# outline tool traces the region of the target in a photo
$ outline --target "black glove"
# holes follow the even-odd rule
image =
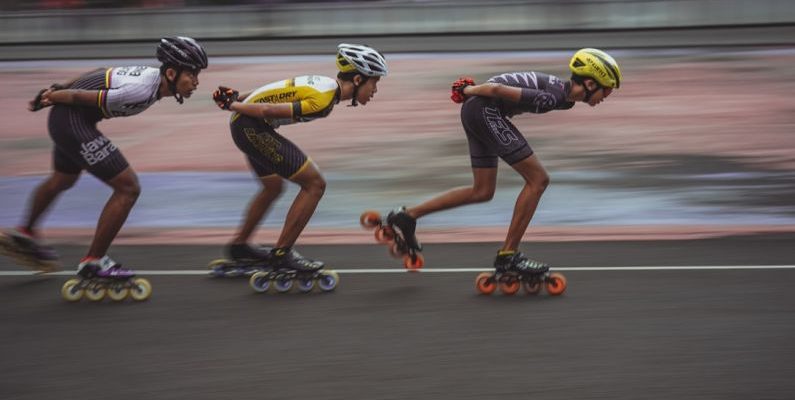
[[[219,86],[218,89],[213,92],[213,99],[220,108],[225,110],[229,110],[232,103],[238,100],[239,92],[235,90],[223,86]]]

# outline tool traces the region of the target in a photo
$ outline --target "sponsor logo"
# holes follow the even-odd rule
[[[278,93],[260,98],[255,102],[260,103],[276,103],[285,102],[290,99],[294,98],[297,92],[297,91],[293,90],[293,91]]]
[[[507,145],[514,141],[517,141],[518,139],[501,115],[498,109],[490,107],[484,107],[484,117],[491,131],[496,139],[503,145]]]
[[[278,152],[282,144],[275,138],[273,136],[266,132],[257,133],[255,129],[251,128],[244,128],[243,131],[249,141],[259,152],[265,156],[275,164],[281,163],[285,158]]]
[[[110,140],[103,136],[101,136],[89,142],[81,143],[81,147],[80,154],[89,165],[93,165],[105,159],[118,149]]]

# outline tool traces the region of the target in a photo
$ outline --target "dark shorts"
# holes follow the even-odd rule
[[[53,152],[53,167],[56,171],[67,174],[76,175],[85,170],[106,183],[130,166],[117,147],[98,130],[96,124],[100,120],[78,107],[55,105],[50,111],[48,122],[49,133],[55,145]]]
[[[476,168],[495,168],[498,164],[498,157],[503,159],[507,164],[512,165],[532,155],[533,151],[521,133],[502,112],[498,106],[490,99],[476,96],[466,100],[461,109],[461,118],[468,140],[471,159],[471,167]]]
[[[263,121],[241,115],[231,125],[232,136],[235,143],[240,150],[247,155],[248,161],[257,176],[262,177],[277,174],[284,178],[289,179],[302,170],[309,162],[308,157],[293,143],[279,134],[270,126]]]

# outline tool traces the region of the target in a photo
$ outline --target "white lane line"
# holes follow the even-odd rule
[[[565,267],[555,268],[551,271],[582,271],[586,272],[593,271],[687,271],[714,270],[780,270],[795,269],[795,265],[737,265],[733,266],[636,266],[614,267]],[[341,274],[388,274],[413,272],[430,273],[473,273],[494,270],[487,268],[430,268],[412,272],[402,268],[383,268],[381,269],[334,269]],[[208,269],[198,270],[137,270],[136,273],[140,275],[181,276],[187,276],[208,275]],[[0,277],[25,276],[38,275],[34,271],[0,271]],[[75,271],[60,271],[41,275],[64,276],[75,276]]]

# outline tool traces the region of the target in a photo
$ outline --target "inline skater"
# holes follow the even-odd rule
[[[97,69],[64,84],[55,84],[41,91],[29,104],[30,112],[52,106],[48,121],[48,131],[54,143],[53,158],[53,170],[50,176],[36,188],[31,197],[23,224],[4,235],[5,247],[22,258],[28,258],[46,265],[56,265],[58,256],[51,247],[42,244],[39,232],[36,227],[41,217],[61,193],[73,186],[84,169],[112,188],[113,192],[101,213],[90,248],[77,267],[79,275],[84,278],[96,277],[121,278],[134,276],[134,272],[109,258],[106,251],[124,223],[140,192],[137,175],[118,148],[97,129],[97,123],[104,119],[130,116],[141,113],[163,97],[174,96],[180,104],[197,89],[199,72],[208,66],[206,52],[194,39],[187,37],[162,38],[155,53],[162,65],[158,68],[143,66],[128,66]]]
[[[230,121],[231,134],[236,145],[245,154],[250,167],[259,178],[262,188],[249,205],[239,230],[226,248],[227,255],[238,265],[266,264],[271,268],[304,271],[317,271],[323,267],[323,263],[305,258],[292,249],[302,231],[313,214],[325,190],[326,183],[317,166],[301,149],[275,130],[285,125],[327,117],[339,101],[351,100],[350,106],[366,105],[377,91],[377,83],[388,73],[385,59],[376,49],[363,45],[342,43],[338,45],[336,60],[338,71],[336,79],[317,75],[304,75],[267,84],[250,92],[240,94],[235,90],[221,86],[213,95],[219,108],[233,112]],[[283,191],[284,180],[300,185],[300,190],[290,208],[280,235],[273,248],[252,246],[248,244],[250,237],[273,203]]]
[[[520,131],[508,119],[523,113],[540,114],[555,110],[566,110],[583,101],[593,107],[601,103],[621,84],[622,74],[616,61],[606,53],[597,49],[585,48],[576,52],[570,60],[569,67],[572,74],[568,82],[541,72],[526,72],[506,73],[492,77],[484,84],[476,85],[471,78],[463,77],[453,82],[451,99],[456,103],[462,103],[461,118],[468,141],[474,180],[472,186],[452,189],[414,207],[401,207],[389,213],[385,221],[400,231],[410,249],[419,250],[420,246],[415,235],[416,220],[428,214],[469,204],[489,201],[494,196],[499,156],[525,179],[525,184],[517,199],[507,236],[494,261],[494,267],[499,272],[509,271],[539,274],[547,273],[549,266],[545,263],[530,259],[517,250],[541,197],[549,183],[549,176]]]

